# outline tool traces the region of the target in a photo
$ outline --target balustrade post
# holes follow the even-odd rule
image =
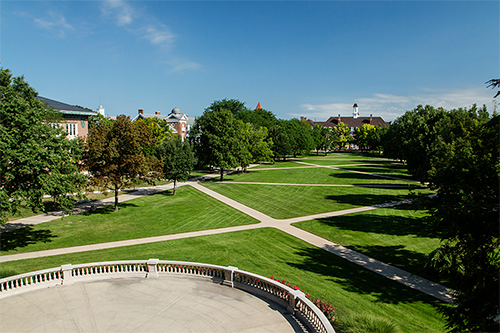
[[[147,278],[158,278],[158,271],[157,267],[159,260],[160,259],[149,259],[147,263],[148,267],[148,271]]]
[[[297,298],[302,294],[303,295],[305,294],[299,290],[294,290],[289,293],[288,302],[288,306],[287,311],[293,314],[295,314],[297,302],[296,303]]]
[[[64,264],[66,265],[61,265],[62,274],[61,278],[62,278],[61,284],[68,285],[72,284],[74,283],[72,273],[72,264]]]
[[[234,286],[234,271],[238,269],[238,268],[233,266],[229,266],[224,269],[224,278],[223,285],[231,286],[232,289]]]

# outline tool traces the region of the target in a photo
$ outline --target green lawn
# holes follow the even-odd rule
[[[416,211],[412,209],[412,205],[404,205],[391,208],[381,209],[335,217],[295,223],[293,225],[336,243],[365,254],[388,264],[393,265],[412,273],[434,280],[438,279],[437,275],[429,269],[424,268],[429,253],[439,247],[440,241],[435,235],[432,228],[424,218],[428,215],[423,211]]]
[[[180,260],[233,266],[265,276],[273,275],[297,285],[312,295],[331,302],[336,308],[340,324],[343,319],[358,314],[383,319],[395,324],[400,332],[444,332],[444,321],[437,313],[434,306],[440,304],[437,300],[373,273],[325,251],[317,248],[287,234],[271,228],[260,229],[133,246],[4,263],[0,264],[0,271],[12,273],[20,273],[54,267],[69,263],[74,264],[101,261],[160,258],[158,259]]]
[[[402,200],[408,197],[409,189],[397,189],[354,187],[297,186],[291,185],[233,184],[229,183],[203,183],[204,186],[272,217],[282,219],[348,209]],[[416,193],[430,193],[430,190],[415,190]]]
[[[401,180],[394,180],[370,175],[355,173],[344,170],[339,170],[321,167],[315,168],[298,168],[274,170],[258,169],[260,170],[249,169],[247,173],[241,173],[224,176],[224,181],[253,182],[283,183],[302,184],[337,184],[341,185],[345,184],[350,185],[377,184],[399,184],[397,185],[409,184],[409,182]],[[414,185],[415,183],[410,183]]]
[[[194,231],[257,223],[258,221],[212,198],[189,186],[178,187],[176,195],[172,197],[171,192],[165,192],[128,201],[120,204],[119,212],[113,213],[113,207],[109,206],[92,213],[79,214],[1,234],[1,242],[0,246],[2,255],[90,244]]]

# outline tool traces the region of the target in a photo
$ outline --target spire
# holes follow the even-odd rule
[[[258,104],[256,108],[256,110],[261,109],[262,109],[262,107],[259,101]]]

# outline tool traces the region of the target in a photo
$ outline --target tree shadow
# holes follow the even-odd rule
[[[353,215],[346,215],[317,219],[317,221],[328,226],[334,227],[345,230],[391,235],[398,236],[414,235],[418,237],[425,237],[434,238],[436,235],[434,227],[427,218],[415,218],[390,215],[385,216],[372,214],[366,212]],[[397,206],[393,209],[400,209],[401,206]]]
[[[428,303],[439,304],[440,302],[432,297],[415,290],[363,268],[357,265],[319,248],[299,249],[295,254],[302,257],[302,261],[298,263],[288,262],[287,264],[298,269],[311,272],[325,276],[331,281],[337,284],[346,291],[361,294],[369,295],[379,302],[391,304],[397,304],[423,301]]]
[[[338,203],[345,204],[350,204],[358,206],[372,206],[386,203],[399,201],[409,199],[409,195],[400,194],[396,194],[392,195],[388,194],[348,194],[344,195],[329,195],[325,196],[325,199],[334,201]]]
[[[95,215],[108,215],[114,213],[114,204],[108,205],[100,205],[96,204],[94,209],[91,208],[91,207],[93,203],[91,203],[86,205],[85,210],[80,213],[80,215],[86,216]],[[139,207],[135,204],[127,202],[123,202],[118,205],[119,210],[123,208],[132,207]],[[161,192],[162,193],[157,193],[159,194],[163,193]]]
[[[33,226],[25,226],[25,227],[1,233],[0,236],[0,251],[7,251],[14,250],[18,248],[25,247],[31,244],[35,244],[41,242],[46,243],[51,242],[53,237],[54,239],[58,235],[53,235],[51,230],[33,230]]]

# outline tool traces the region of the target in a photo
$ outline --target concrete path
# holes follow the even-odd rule
[[[324,213],[288,219],[275,219],[269,216],[209,189],[194,181],[181,183],[177,186],[190,185],[204,193],[260,221],[260,223],[256,224],[224,228],[207,230],[160,236],[80,246],[41,251],[0,256],[0,262],[3,262],[72,253],[142,244],[215,234],[266,227],[274,227],[305,241],[383,276],[425,293],[446,302],[451,302],[452,298],[446,287],[415,275],[359,253],[295,227],[291,223],[331,217],[389,207],[409,203],[411,200],[406,200],[378,205],[362,207],[333,212]],[[133,199],[143,195],[153,194],[173,187],[172,183],[147,190],[131,193],[128,197],[120,196],[120,202]],[[228,182],[229,185],[236,182]],[[114,197],[109,204],[113,203]]]
[[[134,332],[267,332],[305,332],[304,326],[281,306],[240,290],[213,283],[210,279],[168,276],[155,279],[131,278],[111,279],[76,283],[72,285],[51,287],[4,298],[0,304],[1,333],[39,332],[115,332],[119,333]]]

